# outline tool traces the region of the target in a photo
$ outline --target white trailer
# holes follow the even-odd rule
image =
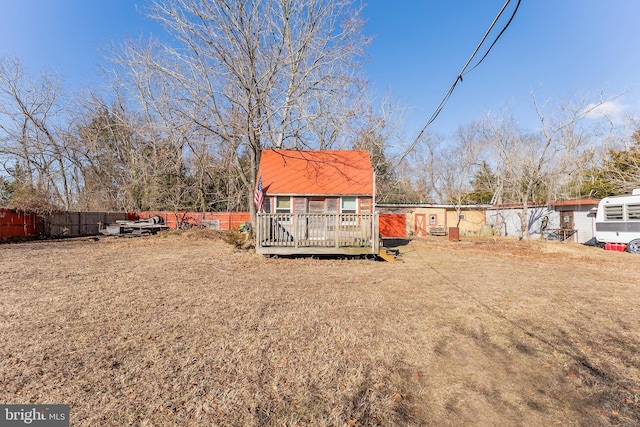
[[[631,195],[606,197],[600,201],[598,207],[596,215],[596,230],[595,237],[598,242],[604,244],[609,243],[626,244],[628,252],[640,254],[640,189],[635,189]]]

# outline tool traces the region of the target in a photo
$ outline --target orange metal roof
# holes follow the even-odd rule
[[[358,150],[323,150],[319,151],[305,150],[263,150],[261,157],[258,177],[262,176],[263,191],[270,195],[371,195],[373,190],[373,172],[368,151]]]

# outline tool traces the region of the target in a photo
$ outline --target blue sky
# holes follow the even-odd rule
[[[514,21],[482,64],[464,78],[438,118],[429,128],[433,132],[449,134],[459,127],[481,117],[485,112],[510,110],[524,127],[536,127],[530,92],[535,91],[538,100],[556,102],[575,96],[590,95],[594,101],[602,91],[605,98],[623,94],[607,107],[617,115],[640,113],[640,56],[637,45],[640,40],[640,0],[523,0]],[[404,128],[407,139],[415,137],[434,110],[505,1],[501,0],[370,0],[365,10],[367,20],[366,33],[374,36],[366,72],[373,89],[380,94],[389,91],[409,108]],[[99,82],[98,71],[103,55],[100,49],[105,43],[161,30],[137,11],[147,3],[143,0],[0,0],[0,55],[16,56],[29,71],[36,74],[47,69],[64,75],[69,89]],[[496,28],[501,28],[518,0],[513,0]]]

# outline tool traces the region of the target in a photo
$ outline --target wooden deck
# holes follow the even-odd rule
[[[257,215],[256,234],[256,252],[262,254],[293,255],[312,255],[316,254],[333,255],[361,255],[372,254],[377,255],[379,251],[377,215],[368,214],[266,214],[262,213]]]

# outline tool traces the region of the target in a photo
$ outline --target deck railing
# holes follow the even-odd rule
[[[309,214],[305,213],[287,214],[271,214],[259,213],[256,218],[256,244],[258,248],[271,247],[309,248],[313,247],[324,248],[365,248],[370,247],[372,251],[377,251],[377,225],[376,216],[372,214]]]

